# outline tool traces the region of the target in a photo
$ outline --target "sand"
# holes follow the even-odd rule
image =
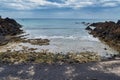
[[[63,53],[65,54],[69,52],[77,53],[78,52],[86,52],[86,51],[98,53],[98,55],[99,55],[103,57],[110,57],[112,53],[113,54],[118,54],[118,52],[110,48],[106,45],[100,42],[94,42],[88,41],[88,42],[87,44],[85,40],[85,43],[83,40],[82,42],[78,41],[73,41],[71,43],[71,39],[69,43],[68,41],[70,40],[64,41],[65,43],[62,42],[58,40],[56,41],[52,41],[51,39],[50,45],[43,45],[41,46],[37,45],[33,45],[29,43],[21,43],[23,42],[17,43],[14,42],[10,43],[6,44],[8,45],[0,46],[0,52],[4,52],[8,50],[14,51],[15,49],[15,51],[24,50],[26,47],[26,49],[30,48],[34,48],[38,50],[35,51],[39,52],[43,50],[47,50],[47,51],[55,53]],[[74,44],[72,43],[74,42]]]
[[[120,80],[120,60],[114,60],[110,61],[96,62],[80,64],[74,63],[76,64],[71,64],[65,63],[61,64],[55,63],[57,64],[34,64],[30,63],[24,64],[14,64],[10,65],[6,64],[0,64],[0,80]]]
[[[120,80],[120,60],[110,60],[112,61],[95,62],[81,64],[73,63],[75,64],[63,63],[57,64],[59,63],[51,64],[35,64],[31,63],[23,64],[11,64],[13,65],[5,64],[0,64],[0,80]],[[10,43],[4,46],[0,47],[0,52],[3,52],[10,49],[11,50],[19,50],[23,48],[23,46],[27,48],[40,48],[37,50],[40,51],[39,49],[45,49],[45,47],[43,46],[41,46],[42,48],[39,47],[34,45],[19,43]],[[102,51],[101,49],[102,53],[104,50],[104,46]],[[54,49],[55,49],[53,45],[52,47]],[[50,46],[47,47],[50,48]],[[79,48],[81,48],[80,45]]]

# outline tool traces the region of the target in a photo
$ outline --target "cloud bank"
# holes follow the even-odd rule
[[[116,7],[120,5],[120,0],[0,0],[0,10],[10,9],[17,10],[31,10],[38,9],[53,8],[65,8],[78,9],[86,7]]]

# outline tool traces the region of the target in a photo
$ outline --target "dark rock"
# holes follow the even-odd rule
[[[83,24],[85,24],[85,22],[80,22]]]
[[[0,22],[0,34],[4,36],[9,35],[13,35],[11,36],[19,34],[23,32],[20,28],[21,28],[21,25],[18,23],[13,19],[8,18],[2,19],[1,17]]]
[[[104,48],[104,50],[107,50],[107,48]]]
[[[120,42],[120,21],[119,19],[117,23],[116,23],[112,21],[106,22],[108,21],[104,22],[93,23],[89,25],[95,27],[94,29],[90,29],[88,26],[86,29],[87,30],[91,30],[90,34],[91,34],[95,37],[97,37],[103,41],[105,41],[110,47],[114,47],[116,50],[120,51],[120,44],[119,46]]]
[[[83,25],[88,26],[90,23],[85,22],[81,22]]]
[[[6,39],[6,36],[12,36],[17,35],[23,33],[23,29],[22,31],[21,28],[22,26],[13,19],[7,18],[4,19],[0,17],[0,46],[3,45],[7,44],[9,41],[10,40]]]
[[[92,29],[91,30],[90,26],[89,26],[84,29],[91,31]]]
[[[120,25],[120,20],[119,21],[118,19],[117,24]]]

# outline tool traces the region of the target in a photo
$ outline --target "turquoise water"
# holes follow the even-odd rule
[[[49,49],[50,51],[57,52],[68,52],[72,51],[74,52],[91,51],[96,52],[100,54],[100,55],[104,55],[108,53],[113,53],[109,47],[100,42],[97,38],[95,38],[91,35],[85,30],[86,26],[80,23],[83,22],[87,22],[91,23],[96,22],[106,21],[107,20],[97,19],[66,19],[16,19],[22,26],[23,24],[23,29],[25,30],[26,34],[31,34],[26,37],[31,38],[45,38],[50,39],[50,45],[46,46],[36,46],[37,48],[42,49]],[[104,50],[104,48],[106,48],[109,50]]]

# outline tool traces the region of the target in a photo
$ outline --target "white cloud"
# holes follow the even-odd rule
[[[118,5],[117,3],[110,3],[112,2],[103,4],[103,7],[114,7]]]
[[[1,7],[0,9],[11,9],[24,10],[35,9],[45,7],[49,8],[52,7],[65,7],[77,9],[83,7],[93,6],[95,7],[99,6],[104,7],[114,7],[119,5],[120,4],[120,0],[61,0],[62,2],[63,3],[54,2],[58,0],[56,0],[53,2],[46,0],[0,0],[0,7]]]
[[[65,4],[62,4],[62,7],[68,7],[75,8],[79,8],[89,6],[93,4],[94,3],[88,0],[83,0],[85,1],[79,0],[67,0],[63,3]]]

